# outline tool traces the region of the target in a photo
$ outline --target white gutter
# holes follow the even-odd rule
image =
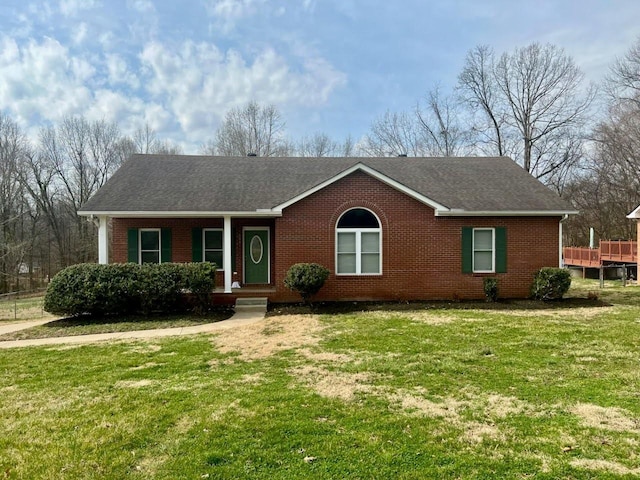
[[[580,213],[577,211],[569,211],[565,210],[559,211],[548,210],[542,211],[477,211],[455,210],[441,211],[436,209],[435,216],[442,217],[477,217],[484,216],[482,217],[491,216],[564,216]]]
[[[105,216],[119,218],[214,218],[229,216],[236,217],[281,217],[283,212],[275,210],[259,210],[254,212],[248,211],[231,212],[231,211],[134,211],[78,211],[77,214],[83,216]]]

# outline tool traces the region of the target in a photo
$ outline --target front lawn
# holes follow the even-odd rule
[[[601,299],[614,305],[565,308],[458,309],[450,308],[353,312],[331,315],[275,315],[258,324],[223,331],[216,335],[93,345],[29,348],[0,351],[0,478],[120,479],[125,478],[184,479],[245,478],[281,479],[388,478],[526,478],[549,479],[635,478],[640,472],[640,288],[610,287],[599,292],[596,282],[578,281],[572,293],[598,291]]]

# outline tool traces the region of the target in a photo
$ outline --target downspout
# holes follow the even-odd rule
[[[560,219],[559,224],[559,262],[558,264],[561,269],[563,266],[563,222],[568,218],[568,214],[566,214]]]

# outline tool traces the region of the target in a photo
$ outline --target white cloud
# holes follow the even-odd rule
[[[84,10],[88,10],[94,8],[100,4],[95,0],[61,0],[59,4],[59,9],[62,14],[67,17],[75,16],[80,12]]]
[[[293,69],[284,58],[272,49],[265,49],[249,62],[233,49],[223,54],[214,44],[188,42],[184,43],[179,51],[170,51],[165,45],[155,42],[147,44],[141,55],[141,62],[146,70],[145,79],[148,89],[157,100],[165,99],[169,109],[176,118],[187,138],[193,141],[202,141],[208,138],[228,109],[245,103],[253,99],[261,103],[272,103],[279,107],[288,106],[317,106],[326,102],[330,94],[345,83],[347,77],[321,58],[307,58],[299,70]]]
[[[210,0],[207,5],[207,9],[212,16],[217,19],[217,26],[226,32],[230,31],[239,20],[255,14],[260,6],[264,4],[266,0]]]
[[[136,90],[140,86],[140,82],[136,74],[130,71],[128,66],[124,59],[118,55],[114,54],[109,54],[106,56],[106,60],[108,75],[108,83],[113,86],[120,84],[128,85]]]
[[[131,3],[131,7],[135,10],[141,13],[145,14],[156,13],[156,9],[153,3],[149,0],[133,0]]]
[[[82,44],[85,40],[87,36],[88,28],[86,23],[85,22],[81,22],[73,34],[73,40],[74,44],[78,45]]]
[[[4,36],[0,42],[0,70],[4,73],[0,78],[0,108],[12,113],[20,123],[25,125],[34,123],[36,119],[56,120],[65,115],[81,113],[91,101],[92,95],[86,84],[95,74],[95,69],[86,61],[80,58],[71,57],[67,49],[54,39],[44,38],[40,43],[32,40],[25,45],[20,45],[13,39]]]

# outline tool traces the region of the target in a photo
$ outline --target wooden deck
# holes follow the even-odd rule
[[[638,245],[636,241],[600,241],[599,247],[593,249],[586,247],[567,247],[563,248],[563,254],[564,264],[568,266],[578,266],[590,268],[599,268],[604,265],[613,264],[637,264],[638,254]]]

